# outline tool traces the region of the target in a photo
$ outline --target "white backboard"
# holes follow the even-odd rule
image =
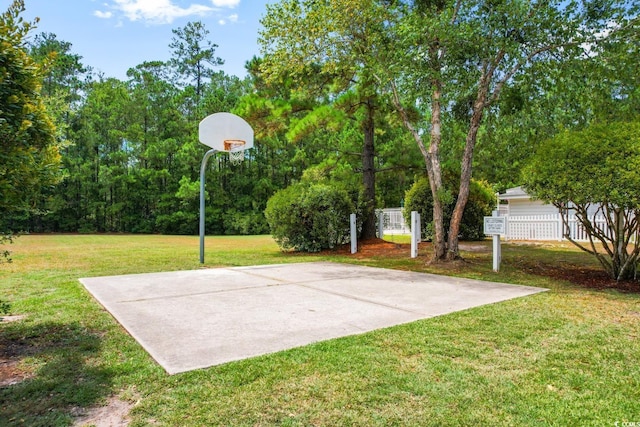
[[[240,140],[245,141],[244,150],[253,147],[253,143],[254,133],[252,128],[245,120],[238,116],[227,112],[220,112],[208,116],[199,123],[199,138],[200,142],[210,147],[219,151],[228,151],[224,146],[224,140]]]

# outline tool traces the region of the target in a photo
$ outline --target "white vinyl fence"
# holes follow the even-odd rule
[[[505,240],[552,240],[559,241],[563,240],[563,224],[560,214],[552,214],[548,215],[500,215],[506,217],[506,231]],[[402,208],[386,208],[386,209],[376,211],[378,215],[382,215],[383,221],[383,234],[387,235],[400,234],[411,234],[410,224],[405,223]],[[588,238],[583,226],[576,220],[575,216],[569,216],[569,222],[570,236],[577,241],[586,241]],[[602,215],[595,218],[595,225],[602,229],[606,228],[605,218]]]
[[[563,240],[563,232],[564,226],[560,214],[554,214],[552,215],[527,215],[519,216],[505,215],[507,224],[505,240]],[[587,241],[588,237],[583,227],[574,216],[569,216],[569,234],[571,238],[577,241]],[[594,218],[596,227],[602,229],[606,229],[606,222],[604,217],[600,216]]]
[[[383,227],[383,234],[389,235],[398,234],[411,234],[410,224],[405,223],[403,215],[403,208],[387,208],[382,210],[378,210],[377,213],[379,216],[382,215]]]

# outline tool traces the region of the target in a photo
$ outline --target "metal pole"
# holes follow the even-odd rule
[[[209,157],[218,151],[215,149],[211,149],[205,153],[202,161],[200,173],[200,221],[199,225],[200,245],[200,263],[204,265],[204,252],[205,230],[205,177],[206,167]]]

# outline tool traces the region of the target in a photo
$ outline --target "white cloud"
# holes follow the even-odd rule
[[[212,6],[202,4],[194,3],[187,7],[178,6],[176,0],[110,0],[103,4],[108,11],[100,10],[96,10],[93,15],[102,19],[108,19],[118,15],[119,22],[122,23],[122,19],[126,19],[130,21],[142,21],[149,24],[171,24],[175,19],[192,16],[202,16],[221,11],[221,8],[227,8],[232,9],[239,5],[241,0],[210,0]],[[233,14],[226,17],[219,17],[218,23],[221,25],[238,22],[238,14]],[[193,0],[203,2],[205,0]]]
[[[155,24],[168,24],[173,22],[177,18],[185,17],[195,15],[203,16],[215,10],[205,5],[193,4],[186,8],[183,8],[173,4],[172,0],[115,0],[112,8],[121,11],[129,20],[134,21],[140,20]],[[236,2],[235,0],[219,0],[227,3]]]
[[[233,8],[237,6],[240,2],[240,0],[211,0],[212,4],[216,7],[224,7]]]
[[[97,10],[94,12],[94,16],[99,17],[97,18],[107,19],[111,18],[114,15],[110,12],[105,12],[98,10]]]

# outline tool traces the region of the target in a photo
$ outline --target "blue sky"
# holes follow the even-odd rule
[[[83,57],[82,62],[109,77],[125,80],[127,70],[145,61],[158,60],[166,61],[171,55],[169,45],[173,36],[172,29],[183,27],[190,21],[201,20],[210,33],[208,38],[219,46],[215,53],[225,61],[222,69],[225,73],[245,77],[244,63],[260,53],[257,41],[260,19],[266,11],[266,3],[273,3],[277,0],[25,0],[26,11],[22,15],[27,21],[39,16],[40,20],[32,35],[44,32],[56,34],[58,39],[72,43],[73,52]],[[5,11],[12,2],[8,0],[0,0],[0,10]]]

